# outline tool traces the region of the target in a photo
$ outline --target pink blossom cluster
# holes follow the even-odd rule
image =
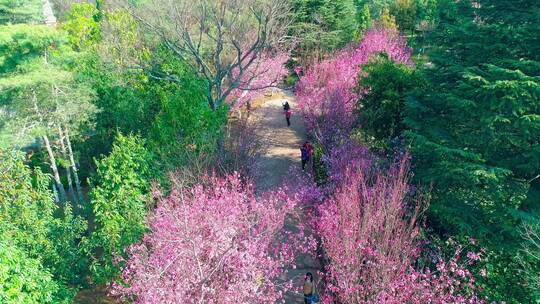
[[[342,182],[349,171],[361,171],[367,174],[372,169],[373,165],[374,157],[367,147],[359,145],[355,140],[347,139],[339,145],[335,146],[331,149],[322,158],[323,163],[327,165],[328,175],[330,179],[330,183],[334,185],[338,185]]]
[[[284,64],[289,60],[289,55],[284,52],[279,52],[275,54],[267,52],[257,56],[247,70],[243,71],[236,67],[232,72],[234,80],[242,72],[239,82],[231,92],[227,99],[234,111],[244,105],[248,101],[253,99],[263,94],[265,90],[269,89],[278,85],[289,72]],[[250,58],[245,59],[246,63]]]
[[[328,280],[324,303],[411,303],[481,303],[475,291],[475,279],[466,266],[480,259],[479,255],[470,251],[467,255],[467,263],[461,263],[460,250],[447,262],[439,255],[435,255],[434,269],[424,266],[417,266],[420,254],[418,220],[421,209],[426,203],[422,197],[412,200],[408,199],[409,192],[407,159],[404,159],[385,174],[366,172],[358,168],[344,169],[343,176],[330,199],[318,206],[319,217],[316,222],[315,231],[320,235],[327,260],[326,273]]]
[[[294,199],[300,204],[305,207],[309,207],[315,204],[322,202],[324,198],[324,190],[322,189],[315,183],[314,178],[311,172],[302,171],[299,167],[291,167],[287,174],[287,178],[284,182],[291,196],[294,196]]]
[[[353,113],[360,94],[355,90],[362,65],[366,64],[373,55],[381,53],[386,53],[390,59],[400,63],[411,64],[411,59],[412,50],[406,46],[406,39],[400,36],[398,31],[377,27],[367,31],[359,44],[337,53],[333,56],[310,67],[302,69],[303,74],[300,79],[295,92],[301,108],[305,116],[307,127],[323,145],[327,146],[331,145],[350,130],[355,119]]]
[[[292,286],[291,282],[282,279],[285,271],[294,267],[294,260],[297,248],[304,248],[308,240],[304,238],[302,228],[294,233],[284,228],[285,219],[289,216],[298,202],[289,198],[281,188],[256,198],[252,184],[243,182],[237,173],[226,177],[205,176],[200,183],[192,187],[174,186],[169,195],[158,199],[157,207],[148,220],[149,231],[141,243],[133,246],[129,250],[130,257],[122,274],[123,283],[115,285],[115,291],[136,303],[276,303]]]

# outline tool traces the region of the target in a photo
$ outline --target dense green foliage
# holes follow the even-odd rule
[[[7,271],[1,273],[2,284],[0,298],[5,299],[7,303],[54,303],[69,302],[74,293],[71,287],[80,283],[86,266],[85,259],[78,245],[87,224],[79,217],[73,216],[70,205],[66,204],[59,208],[55,203],[50,188],[50,179],[38,169],[33,172],[25,163],[21,153],[0,151],[0,254],[2,261],[0,266]]]
[[[491,249],[488,276],[484,279],[486,293],[493,299],[525,303],[534,301],[526,289],[527,284],[517,271],[516,251],[521,241],[518,226],[523,223],[538,221],[538,215],[524,205],[530,192],[530,183],[540,172],[540,59],[538,31],[540,26],[537,19],[540,9],[535,1],[492,1],[480,1],[474,6],[467,2],[445,3],[441,7],[440,22],[427,38],[431,46],[429,53],[430,64],[423,70],[429,85],[416,91],[407,102],[406,123],[416,166],[416,178],[419,183],[433,185],[433,201],[430,210],[431,226],[444,233],[468,235],[479,239],[481,243]],[[514,10],[509,7],[521,7],[527,10]]]
[[[0,283],[2,287],[0,291],[0,300],[3,303],[51,303],[53,299],[53,295],[57,290],[57,286],[52,279],[52,277],[48,271],[44,269],[39,260],[30,258],[19,248],[1,240],[0,243]]]
[[[359,79],[359,91],[368,90],[361,98],[358,111],[360,116],[359,122],[362,130],[370,144],[381,148],[388,148],[387,145],[390,140],[400,137],[405,129],[403,120],[406,94],[412,89],[420,86],[422,79],[413,68],[405,65],[396,63],[385,56],[375,57],[369,64],[364,66],[363,71],[365,75]]]
[[[354,39],[354,35],[358,28],[356,8],[353,0],[294,0],[292,2],[293,18],[292,35],[299,38],[300,42],[297,48],[300,56],[312,56],[311,52],[323,52],[335,49],[346,45]]]
[[[0,25],[7,24],[30,23],[35,23],[39,22],[43,20],[42,9],[43,5],[43,1],[37,0],[0,0]]]
[[[91,180],[92,189],[90,196],[95,226],[90,239],[90,247],[93,252],[93,259],[92,268],[95,282],[106,283],[118,273],[119,267],[113,260],[123,254],[123,250],[128,246],[140,240],[146,229],[145,222],[146,208],[145,204],[148,200],[151,156],[144,146],[144,142],[137,136],[124,136],[120,134],[115,139],[111,153],[96,163],[97,168],[96,177]]]
[[[73,5],[72,9],[65,16],[66,21],[61,25],[67,34],[67,38],[70,44],[75,50],[79,51],[87,49],[93,46],[99,41],[100,33],[100,24],[97,22],[95,17],[98,13],[98,12],[94,5],[84,2],[79,4]]]

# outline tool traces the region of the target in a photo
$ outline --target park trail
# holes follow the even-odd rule
[[[258,126],[256,132],[261,141],[262,151],[257,161],[257,172],[261,172],[255,177],[257,193],[260,193],[280,186],[287,181],[287,174],[292,166],[300,166],[300,147],[306,139],[306,132],[304,123],[293,94],[289,91],[282,91],[281,94],[273,94],[271,98],[255,108],[250,117]],[[318,278],[317,272],[320,268],[318,261],[309,255],[302,255],[297,258],[297,269],[288,269],[287,275],[281,279],[293,281],[295,287],[294,292],[289,292],[285,297],[285,304],[304,303],[301,291],[305,273],[309,271],[313,273],[317,282]],[[291,126],[287,127],[282,105],[285,101],[289,102],[292,111]],[[285,225],[285,229],[294,230],[294,223],[291,218]],[[299,209],[300,219],[303,220],[303,212]]]
[[[249,117],[250,121],[257,125],[256,133],[262,144],[262,151],[257,160],[257,171],[261,173],[255,177],[257,194],[265,191],[274,189],[282,185],[287,179],[287,174],[292,166],[300,166],[300,147],[306,137],[305,126],[293,94],[289,91],[280,91],[258,101]],[[303,298],[302,289],[305,273],[309,271],[314,274],[316,282],[318,280],[317,271],[321,269],[319,262],[308,254],[297,257],[297,269],[288,269],[287,274],[280,279],[284,281],[292,280],[295,287],[294,291],[286,294],[284,299],[286,304],[303,304]],[[79,292],[75,300],[76,304],[114,304],[122,302],[107,295],[108,290],[103,286],[98,288],[90,289]],[[292,111],[291,126],[287,127],[282,105],[286,99],[289,103]],[[284,229],[294,231],[294,220],[288,219]],[[299,207],[298,214],[303,214]]]

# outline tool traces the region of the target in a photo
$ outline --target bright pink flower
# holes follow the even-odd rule
[[[337,53],[331,57],[303,70],[304,74],[301,76],[295,92],[305,116],[306,123],[309,129],[324,146],[328,147],[341,138],[347,135],[355,119],[354,110],[361,92],[355,91],[361,66],[367,63],[372,56],[381,53],[386,53],[390,59],[400,63],[411,64],[410,58],[412,50],[406,46],[406,39],[400,36],[398,32],[381,28],[374,28],[367,31],[359,44]]]
[[[285,271],[294,264],[296,253],[306,248],[307,241],[301,233],[293,233],[283,228],[285,220],[290,215],[297,203],[280,190],[265,194],[261,197],[256,197],[251,185],[243,183],[238,174],[225,177],[204,177],[201,183],[190,188],[173,187],[168,197],[160,199],[155,210],[148,220],[150,230],[145,236],[143,242],[130,247],[130,257],[122,275],[125,286],[117,286],[115,291],[139,303],[273,303],[282,298],[284,292],[291,288],[291,284],[281,279]]]

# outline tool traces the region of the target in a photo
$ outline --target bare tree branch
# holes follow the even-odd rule
[[[123,0],[116,0],[128,10],[143,29],[155,37],[176,56],[190,65],[208,82],[208,100],[210,107],[214,110],[228,98],[231,92],[240,87],[249,88],[249,82],[257,76],[251,74],[246,82],[245,73],[263,53],[270,49],[280,48],[285,40],[287,27],[288,4],[286,0],[245,0],[241,1],[233,0],[214,1],[210,0],[150,0],[144,5],[136,5]],[[177,82],[178,78],[173,75],[161,75],[155,72],[149,76],[155,79]]]

